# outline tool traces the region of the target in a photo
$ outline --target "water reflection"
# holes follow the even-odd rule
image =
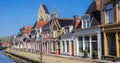
[[[3,54],[3,51],[0,50],[0,63],[15,63],[15,62]]]

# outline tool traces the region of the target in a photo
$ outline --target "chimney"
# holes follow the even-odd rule
[[[100,10],[100,0],[94,0],[96,5],[96,10]]]
[[[78,15],[74,15],[73,17],[75,21],[78,20],[79,16]]]

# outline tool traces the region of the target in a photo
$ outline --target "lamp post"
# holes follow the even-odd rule
[[[40,35],[39,35],[40,47],[41,51],[40,52],[40,59],[42,63],[42,41],[41,40],[42,36]]]

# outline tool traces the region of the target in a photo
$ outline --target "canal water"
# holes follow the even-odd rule
[[[15,63],[13,60],[4,55],[2,50],[0,50],[0,63]]]

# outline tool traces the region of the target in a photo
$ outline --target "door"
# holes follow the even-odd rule
[[[115,33],[111,33],[107,34],[108,46],[109,55],[110,55],[116,56],[116,42]]]
[[[72,40],[71,43],[71,56],[74,56],[74,44]]]

